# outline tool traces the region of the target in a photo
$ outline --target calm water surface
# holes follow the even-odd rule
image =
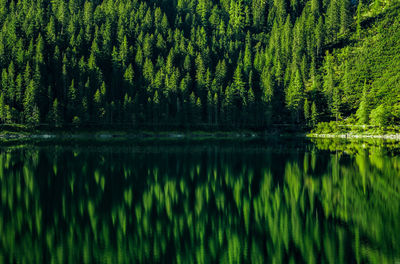
[[[289,140],[258,140],[254,141],[182,141],[83,143],[39,143],[15,146],[0,147],[0,263],[241,263],[400,263],[400,146],[395,143]]]

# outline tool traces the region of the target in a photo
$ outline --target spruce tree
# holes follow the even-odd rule
[[[365,80],[363,88],[363,93],[359,106],[357,110],[356,115],[358,119],[359,123],[365,125],[369,123],[369,114],[370,112],[369,107],[368,94],[367,87],[367,83]]]
[[[300,120],[300,116],[301,108],[303,107],[304,91],[304,86],[301,75],[299,70],[298,69],[291,75],[293,75],[291,79],[289,87],[286,93],[286,103],[288,108],[292,113],[298,123]]]
[[[310,123],[310,119],[311,115],[310,110],[310,104],[308,100],[309,99],[305,99],[304,104],[304,108],[303,106],[304,112],[304,117],[307,125],[311,124]]]
[[[361,36],[361,15],[362,5],[362,1],[359,1],[358,5],[357,6],[356,26],[356,33],[358,38],[362,37]]]
[[[350,0],[341,0],[340,5],[340,31],[342,34],[347,32],[351,23],[352,18],[351,15],[351,4]]]
[[[314,127],[318,122],[319,115],[318,114],[316,104],[317,103],[313,102],[311,108],[311,122]]]

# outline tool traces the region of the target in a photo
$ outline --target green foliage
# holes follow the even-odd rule
[[[369,103],[367,95],[367,88],[366,83],[364,83],[363,98],[362,96],[360,104],[356,113],[356,115],[359,121],[359,123],[364,124],[368,124],[369,120]]]
[[[343,39],[354,43],[334,50],[325,60],[324,66],[325,70],[324,84],[327,97],[327,102],[333,117],[339,113],[339,117],[346,118],[356,117],[359,124],[365,125],[369,124],[378,126],[397,125],[399,120],[396,116],[396,106],[398,102],[397,96],[400,92],[399,79],[400,66],[398,57],[399,51],[400,27],[399,3],[384,3],[386,9],[371,12],[361,0],[357,7],[355,32]],[[339,96],[335,98],[335,93],[330,91],[337,91]],[[333,68],[333,73],[326,71]],[[376,9],[371,5],[370,8]],[[381,105],[385,106],[384,110]]]
[[[140,143],[140,151],[130,152],[138,145],[130,140],[108,145],[84,142],[77,147],[70,144],[70,140],[63,145],[3,147],[0,153],[0,233],[0,259],[4,262],[43,263],[49,258],[58,263],[151,263],[169,259],[183,263],[260,263],[287,262],[291,259],[297,262],[315,263],[374,262],[392,263],[400,257],[399,189],[400,158],[397,154],[399,142],[382,141],[314,140],[313,144],[291,140],[287,141],[240,141],[236,138],[231,141],[193,141],[182,143],[147,140]]]
[[[332,122],[321,122],[314,128],[312,132],[316,134],[323,134],[340,133],[344,133],[346,132],[346,128],[339,126],[341,125],[334,121],[330,121]]]
[[[51,123],[56,127],[60,127],[62,124],[61,110],[57,99],[55,99],[52,105],[52,107],[49,113],[49,118]]]
[[[113,4],[109,1],[70,1],[60,0],[48,2],[35,1],[18,3],[3,0],[0,15],[0,63],[1,123],[47,123],[59,126],[72,124],[76,116],[82,124],[121,124],[140,127],[150,125],[173,127],[186,126],[198,99],[201,101],[198,118],[191,125],[198,125],[265,128],[270,123],[310,122],[312,118],[312,102],[316,104],[315,110],[319,109],[318,120],[340,119],[355,115],[362,99],[362,84],[366,78],[370,88],[370,105],[373,110],[385,101],[395,111],[397,103],[392,95],[399,93],[399,19],[398,4],[387,1],[376,1],[371,5],[359,3],[357,7],[351,0],[303,1],[223,0],[219,1],[201,0],[178,0],[168,4],[164,1],[127,0]],[[303,119],[304,96],[312,89],[307,117]],[[209,91],[219,102],[214,104],[211,117]],[[153,103],[154,90],[158,91],[158,103]],[[400,120],[396,117],[388,121],[393,124]],[[159,112],[160,118],[154,119],[154,112]],[[56,99],[59,111],[53,110]],[[322,90],[318,80],[324,80]],[[191,93],[196,98],[191,104]],[[58,116],[56,122],[53,117],[56,111]]]
[[[307,98],[306,100],[305,98],[304,104],[304,108],[303,106],[304,112],[304,117],[308,125],[310,122],[310,105]]]
[[[304,93],[304,87],[302,79],[300,75],[300,71],[296,70],[292,77],[289,87],[286,93],[286,103],[288,107],[297,118],[299,121],[299,117],[300,111],[304,104],[303,105]]]
[[[390,112],[386,105],[385,104],[381,104],[376,108],[371,111],[370,116],[369,115],[371,125],[380,126],[386,126],[389,124]]]
[[[316,125],[318,123],[319,119],[319,117],[317,109],[315,102],[312,103],[311,112],[311,121],[312,125]]]

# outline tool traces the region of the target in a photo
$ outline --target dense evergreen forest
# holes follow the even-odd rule
[[[299,124],[312,126],[321,121],[348,120],[352,123],[379,125],[397,124],[400,119],[400,20],[399,4],[392,0],[178,0],[103,0],[22,0],[18,1],[0,0],[0,123],[45,124],[56,126],[95,124],[108,125],[173,127],[264,128],[272,124]]]

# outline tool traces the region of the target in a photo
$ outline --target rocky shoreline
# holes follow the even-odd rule
[[[396,140],[400,140],[400,134],[380,134],[376,135],[370,134],[354,134],[350,133],[344,134],[317,134],[311,133],[306,135],[308,136],[306,137],[313,138],[331,138],[350,139],[379,139]]]

